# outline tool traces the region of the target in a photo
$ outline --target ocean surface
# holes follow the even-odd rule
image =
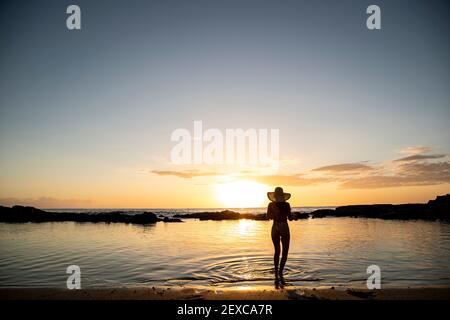
[[[48,287],[65,288],[68,275],[65,270],[72,264],[81,267],[81,287],[154,286],[170,286],[174,285],[227,287],[244,286],[265,286],[274,284],[273,269],[273,247],[270,236],[271,222],[247,220],[231,221],[208,221],[186,220],[182,223],[158,223],[150,225],[137,225],[118,223],[80,223],[70,222],[10,224],[0,222],[0,287]],[[359,218],[325,218],[290,221],[291,235],[291,245],[285,273],[286,285],[351,287],[366,287],[367,266],[377,265],[381,268],[381,287],[412,287],[450,285],[450,224],[442,222],[416,221],[394,221]],[[201,211],[218,211],[222,209],[147,209],[162,216]],[[234,209],[240,212],[262,213],[265,209]],[[113,210],[75,209],[76,212],[97,212]],[[131,214],[147,210],[113,209],[127,211]],[[316,208],[303,208],[294,211],[310,211]]]

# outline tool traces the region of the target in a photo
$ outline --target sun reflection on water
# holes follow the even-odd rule
[[[248,235],[254,233],[256,228],[256,222],[252,220],[240,220],[239,223],[238,227],[239,229],[239,234],[242,235]]]
[[[253,288],[250,286],[238,286],[236,290],[243,291],[250,290]]]

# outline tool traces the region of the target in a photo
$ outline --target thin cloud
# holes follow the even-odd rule
[[[176,171],[152,170],[151,172],[158,175],[163,176],[175,176],[181,178],[192,178],[206,176],[213,176],[220,175],[220,173],[218,172],[203,172],[194,170]]]
[[[409,156],[394,160],[394,162],[402,162],[415,161],[422,160],[437,159],[446,157],[446,155],[444,154],[431,154],[427,155],[421,154],[417,154]]]
[[[412,177],[390,176],[377,175],[375,176],[370,176],[352,179],[344,182],[340,184],[340,187],[344,189],[374,189],[391,187],[412,186],[428,185],[439,184],[436,182],[426,181],[417,179]]]
[[[339,186],[345,189],[371,189],[391,187],[412,186],[434,185],[450,183],[450,162],[440,162],[438,163],[406,163],[401,165],[396,173],[392,175],[369,175],[369,176],[350,179],[341,183]]]
[[[422,177],[426,180],[427,179],[432,179],[438,181],[443,181],[450,182],[450,162],[438,162],[436,163],[405,163],[400,167],[401,173],[406,174],[413,176],[417,176]]]
[[[333,179],[326,177],[308,177],[304,175],[300,174],[294,174],[292,175],[284,175],[250,176],[246,176],[242,177],[242,178],[251,180],[265,184],[270,185],[276,185],[297,186],[303,186],[316,185],[333,181]]]
[[[403,148],[400,152],[404,154],[407,154],[412,155],[424,153],[432,151],[433,148],[432,147],[422,146],[412,146],[414,147],[409,147]]]
[[[332,179],[325,177],[308,177],[303,174],[281,175],[251,175],[249,171],[245,171],[237,174],[235,178],[250,180],[270,185],[279,185],[300,186],[315,185],[320,183],[331,182]],[[153,170],[152,173],[162,176],[173,176],[181,178],[189,179],[198,177],[209,176],[218,176],[224,174],[219,172],[205,172],[192,170],[180,171],[168,171]]]
[[[330,165],[317,168],[311,170],[311,171],[318,172],[332,172],[337,173],[353,171],[365,171],[372,170],[374,169],[370,166],[362,163],[344,163],[342,164]]]

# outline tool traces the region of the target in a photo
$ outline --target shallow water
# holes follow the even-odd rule
[[[147,226],[123,224],[85,223],[68,222],[33,224],[10,224],[0,223],[0,287],[65,287],[67,278],[66,269],[68,265],[78,265],[81,269],[82,287],[142,285],[180,285],[253,286],[273,284],[273,273],[272,260],[273,248],[270,237],[271,222],[243,220],[237,221],[204,221],[191,220],[181,223],[159,223]],[[376,264],[381,268],[382,287],[392,287],[450,285],[450,224],[439,222],[411,221],[387,221],[375,219],[327,218],[291,221],[291,246],[285,274],[287,285],[324,286],[365,286],[367,277],[366,270],[369,265]]]

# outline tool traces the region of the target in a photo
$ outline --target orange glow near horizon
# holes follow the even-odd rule
[[[113,175],[102,175],[88,183],[83,179],[78,179],[71,176],[65,177],[63,182],[53,174],[46,177],[36,175],[29,178],[28,184],[20,179],[0,182],[0,205],[8,206],[17,205],[28,205],[40,208],[199,208],[232,208],[265,207],[268,201],[266,193],[273,190],[276,185],[264,184],[248,179],[226,180],[234,177],[201,177],[193,179],[183,179],[176,177],[168,177],[150,176],[146,174],[129,174],[125,172],[119,172]],[[450,193],[450,184],[369,189],[344,189],[334,182],[328,184],[304,186],[281,185],[285,191],[291,193],[292,197],[289,201],[292,207],[317,206],[337,206],[355,204],[398,203],[424,203],[440,195]],[[64,184],[70,181],[69,185]]]

